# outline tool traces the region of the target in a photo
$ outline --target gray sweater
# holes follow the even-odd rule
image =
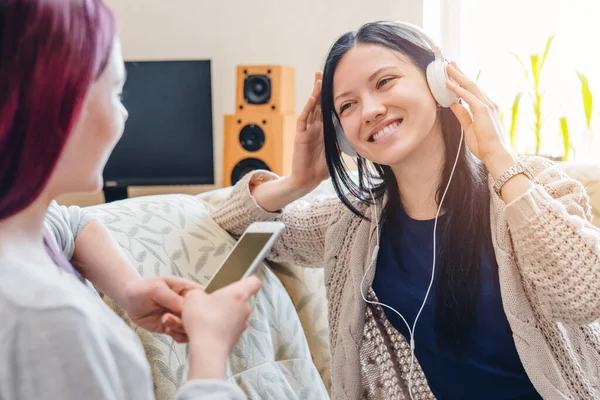
[[[40,265],[0,257],[0,379],[0,400],[14,400],[54,399],[121,400],[154,399],[151,371],[141,343],[137,336],[100,298],[73,275],[64,272],[54,265]],[[68,257],[72,256],[74,239],[89,219],[78,207],[60,207],[53,202],[46,217],[46,226]],[[238,388],[224,381],[196,381],[187,382],[177,393],[177,400],[205,399],[210,400],[232,400],[245,399],[244,393]]]

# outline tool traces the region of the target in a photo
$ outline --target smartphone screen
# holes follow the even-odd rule
[[[246,232],[240,239],[235,247],[211,281],[206,289],[207,294],[213,292],[219,289],[239,280],[244,276],[249,267],[267,243],[274,233],[266,232]]]

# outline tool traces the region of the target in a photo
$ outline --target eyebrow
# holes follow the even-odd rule
[[[382,72],[389,69],[393,69],[397,68],[394,66],[384,66],[375,71],[368,79],[369,82],[372,82],[376,77],[378,75]],[[341,97],[344,97],[350,94],[350,92],[345,92],[341,94],[340,94],[334,98],[334,102]]]
[[[385,66],[380,68],[371,75],[368,80],[369,82],[373,81],[376,77],[378,75],[382,72],[389,69],[394,69],[397,67],[391,66]]]

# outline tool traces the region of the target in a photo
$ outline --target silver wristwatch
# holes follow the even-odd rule
[[[520,174],[524,174],[528,179],[533,180],[533,176],[532,175],[527,168],[522,162],[517,162],[517,163],[505,171],[495,182],[493,187],[498,196],[500,196],[500,192],[505,183],[513,177]]]

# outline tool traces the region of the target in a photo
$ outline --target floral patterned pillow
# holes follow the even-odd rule
[[[136,198],[87,208],[108,227],[131,262],[144,277],[171,275],[183,277],[205,284],[215,271],[234,244],[234,240],[210,219],[210,205],[193,196],[183,195],[161,195]],[[328,399],[328,394],[311,357],[308,345],[299,317],[288,294],[278,278],[269,268],[262,266],[257,273],[264,286],[253,300],[253,311],[250,318],[250,326],[234,349],[229,361],[228,374],[229,380],[238,384],[247,394],[250,399]],[[156,399],[173,399],[176,390],[185,380],[187,373],[188,346],[175,343],[167,336],[148,332],[136,326],[127,317],[111,300],[106,298],[106,302],[134,329],[142,341],[152,368]]]

